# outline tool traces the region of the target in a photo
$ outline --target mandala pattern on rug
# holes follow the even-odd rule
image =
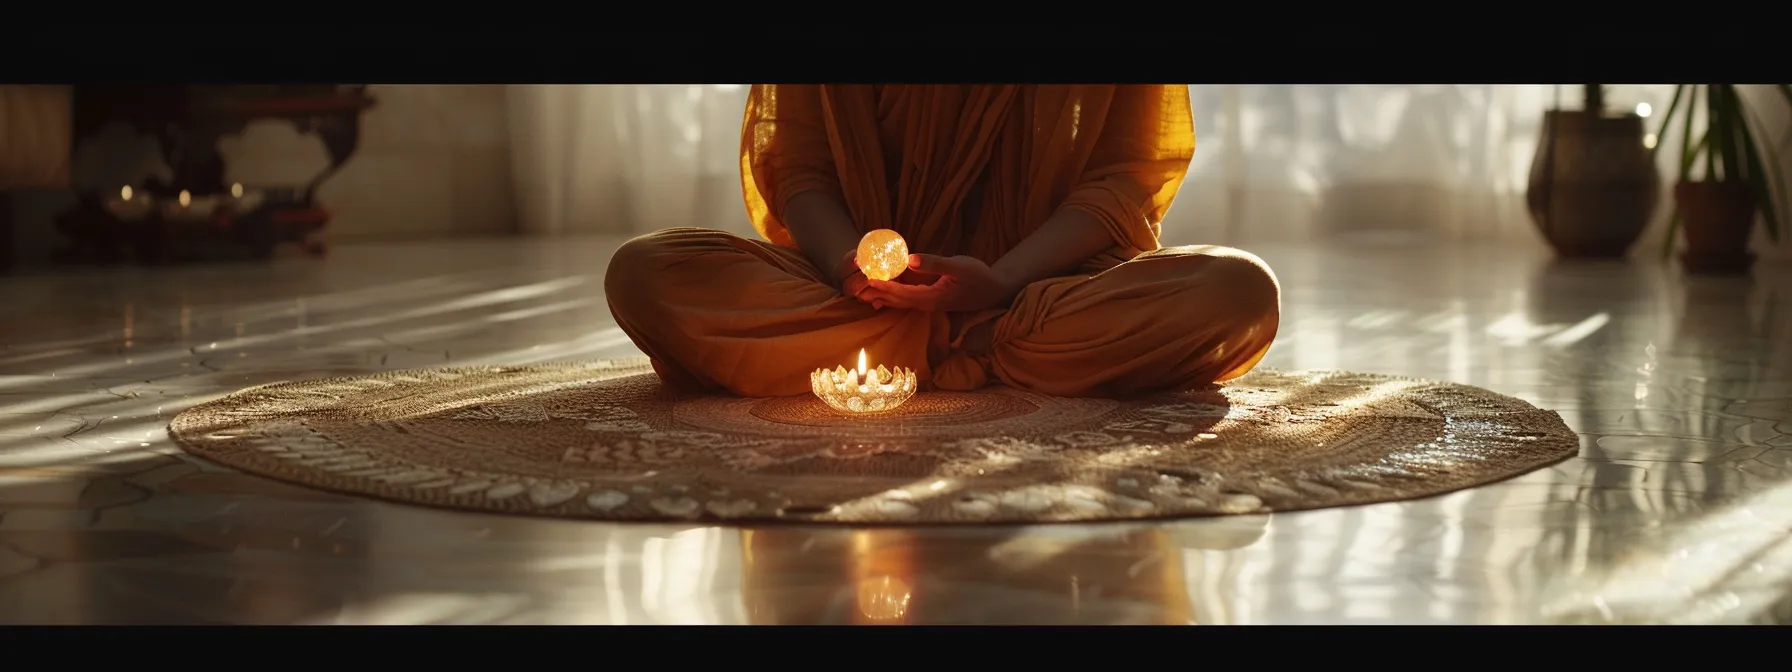
[[[171,421],[171,432],[184,449],[198,456],[251,473],[317,488],[421,505],[547,516],[615,520],[789,521],[912,524],[1026,523],[1138,519],[1292,511],[1427,497],[1509,478],[1576,455],[1579,440],[1557,414],[1476,387],[1356,373],[1259,371],[1217,388],[1122,401],[1047,397],[996,386],[973,392],[922,392],[897,410],[872,416],[844,417],[812,397],[764,398],[673,395],[664,390],[644,360],[522,366],[446,368],[274,384],[250,388],[188,410]]]

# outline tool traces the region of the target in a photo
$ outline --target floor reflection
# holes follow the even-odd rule
[[[899,625],[946,624],[1139,624],[1178,625],[1202,623],[1197,606],[1202,581],[1192,586],[1188,578],[1204,569],[1184,558],[1189,551],[1237,549],[1258,541],[1269,526],[1267,515],[1157,526],[998,528],[955,531],[948,528],[835,530],[818,531],[800,528],[763,528],[744,531],[743,593],[751,623],[780,625],[813,624]]]
[[[1277,623],[1792,623],[1792,406],[1792,270],[1763,263],[1751,278],[1689,279],[1663,263],[1551,263],[1540,245],[1461,247],[1397,238],[1253,249],[1277,269],[1285,291],[1284,326],[1264,365],[1284,369],[1346,369],[1478,384],[1556,411],[1583,437],[1579,457],[1509,481],[1426,500],[1278,515],[1144,524],[894,529],[608,525],[463,514],[390,505],[285,486],[190,459],[169,444],[165,423],[182,409],[251,384],[447,364],[497,364],[634,355],[609,318],[596,279],[617,240],[453,242],[340,248],[325,264],[307,262],[0,279],[0,556],[0,623],[1236,624]]]

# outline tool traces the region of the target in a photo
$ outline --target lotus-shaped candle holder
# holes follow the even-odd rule
[[[908,400],[918,390],[913,370],[899,367],[892,370],[880,365],[874,370],[868,369],[866,355],[862,349],[857,369],[836,368],[831,370],[819,369],[812,373],[812,392],[830,407],[844,413],[855,414],[879,413],[895,409]]]

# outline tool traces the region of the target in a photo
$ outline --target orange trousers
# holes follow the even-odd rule
[[[1259,362],[1276,336],[1280,313],[1279,283],[1272,272],[1257,256],[1217,245],[1163,248],[1094,272],[1042,280],[1026,286],[1009,308],[969,316],[877,308],[843,295],[797,250],[714,230],[679,227],[629,240],[617,250],[606,271],[605,293],[619,327],[650,357],[657,372],[672,387],[700,390],[724,389],[745,397],[808,394],[813,369],[855,366],[862,348],[871,364],[913,368],[924,384],[937,389],[971,389],[996,381],[1021,389],[1058,396],[1120,396],[1202,386],[1242,375]]]

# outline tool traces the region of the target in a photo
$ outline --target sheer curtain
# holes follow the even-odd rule
[[[1512,239],[1540,242],[1524,210],[1522,197],[1544,110],[1557,105],[1579,108],[1579,86],[1469,85],[1191,85],[1199,141],[1190,176],[1164,226],[1165,242],[1235,244],[1332,236],[1439,237],[1455,240]],[[513,86],[510,93],[516,187],[525,232],[543,234],[592,233],[632,234],[673,226],[697,226],[749,232],[738,192],[738,136],[746,90],[743,85]],[[1613,85],[1606,95],[1612,108],[1662,113],[1673,91],[1671,86]],[[1759,87],[1744,94],[1760,99],[1783,157],[1792,156],[1787,140],[1788,111],[1772,91]],[[1681,147],[1674,136],[1661,156],[1665,188],[1673,183],[1670,156]],[[1646,240],[1657,240],[1668,211],[1664,206]]]
[[[514,177],[520,227],[525,234],[635,234],[679,225],[750,231],[740,199],[738,165],[739,134],[747,93],[744,85],[512,85],[509,91],[509,122],[511,127]]]

